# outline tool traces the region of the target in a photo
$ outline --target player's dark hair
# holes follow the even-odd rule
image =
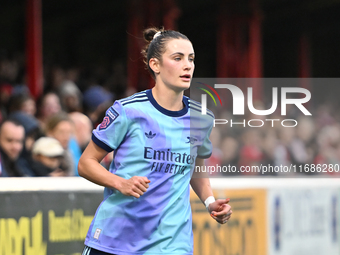
[[[162,61],[162,55],[166,50],[166,44],[169,40],[174,39],[182,39],[189,40],[188,37],[177,31],[169,30],[164,30],[164,28],[159,29],[152,27],[153,28],[148,28],[143,31],[143,35],[145,40],[147,41],[147,46],[143,49],[142,53],[144,57],[144,64],[145,62],[147,68],[151,74],[154,79],[155,75],[153,71],[150,67],[149,65],[149,61],[151,58],[155,58],[159,60],[160,61]],[[159,31],[159,35],[158,35],[154,38],[155,34],[158,33]]]

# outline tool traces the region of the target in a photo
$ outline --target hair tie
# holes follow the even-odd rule
[[[161,35],[161,31],[157,31],[159,32],[155,33],[154,37],[153,35],[153,40],[156,38]]]

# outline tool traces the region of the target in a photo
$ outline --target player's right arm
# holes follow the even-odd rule
[[[112,189],[116,189],[125,195],[129,196],[133,196],[139,198],[146,191],[149,186],[149,180],[145,177],[138,176],[134,176],[127,180],[112,173],[106,170],[100,163],[105,156],[109,153],[97,145],[91,140],[82,155],[79,161],[78,166],[78,171],[79,175],[99,185],[107,187]]]

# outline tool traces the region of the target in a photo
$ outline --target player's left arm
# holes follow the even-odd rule
[[[197,195],[207,208],[209,212],[214,219],[221,224],[225,224],[230,218],[232,213],[231,206],[227,203],[229,203],[230,199],[218,199],[215,201],[209,179],[207,174],[202,172],[198,173],[199,172],[194,171],[192,178],[190,182],[192,188]],[[203,169],[204,163],[204,159],[196,158],[195,169],[199,169],[199,168]]]

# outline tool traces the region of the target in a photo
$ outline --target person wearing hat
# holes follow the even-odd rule
[[[59,169],[60,165],[61,157],[63,156],[64,150],[62,146],[59,141],[54,138],[50,137],[41,137],[33,144],[32,153],[33,164],[32,165],[32,169],[36,176],[64,176],[63,171]]]
[[[83,97],[84,113],[89,117],[92,122],[94,126],[97,126],[105,115],[107,108],[111,106],[113,102],[114,96],[114,95],[102,87],[98,85],[96,85],[91,87],[84,92]]]

